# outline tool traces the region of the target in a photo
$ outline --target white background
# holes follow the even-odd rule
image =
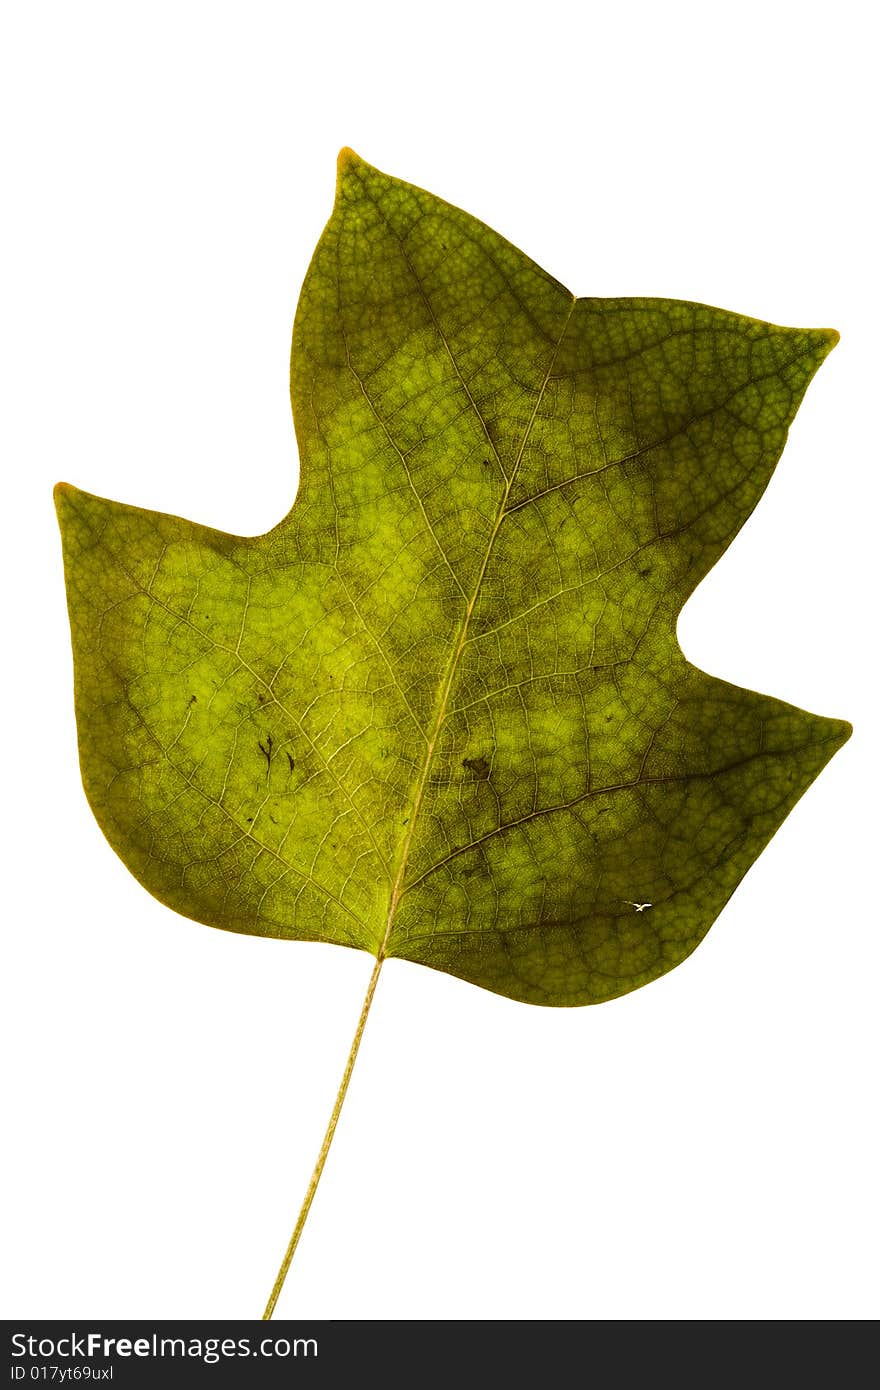
[[[140,889],[101,837],[78,784],[65,599],[50,486],[61,477],[90,491],[247,534],[266,530],[289,509],[297,471],[287,392],[289,334],[299,285],[331,205],[339,145],[479,215],[582,295],[650,294],[701,300],[785,324],[838,327],[843,340],[811,386],[768,494],[734,546],[688,605],[679,630],[687,656],[712,673],[856,724],[856,734],[798,805],[694,956],[662,981],[599,1008],[556,1011],[515,1004],[410,963],[386,966],[332,1154],[278,1314],[343,1318],[847,1319],[875,1317],[878,1224],[877,587],[878,512],[874,66],[864,4],[445,4],[93,3],[7,5],[2,38],[3,212],[3,759],[5,974],[5,1317],[248,1317],[260,1314],[308,1178],[370,972],[369,957],[336,948],[232,936],[179,919]]]

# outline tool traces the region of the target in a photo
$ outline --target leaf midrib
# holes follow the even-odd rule
[[[413,797],[406,835],[402,840],[393,880],[384,934],[376,956],[380,963],[385,957],[393,928],[397,907],[403,894],[403,884],[412,844],[441,729],[445,720],[449,698],[466,643],[469,624],[499,531],[507,513],[507,503],[518,473],[528,440],[578,300],[572,294],[571,303],[552,353],[510,474],[505,474],[505,486],[486,547],[486,551],[461,623],[457,640],[440,683],[437,710],[429,738],[422,769]],[[458,368],[448,342],[441,329],[420,279],[399,237],[394,233],[413,276],[425,300],[438,333],[458,373]],[[487,426],[469,390],[465,387],[468,399],[487,437],[491,440]]]

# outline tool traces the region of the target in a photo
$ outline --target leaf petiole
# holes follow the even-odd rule
[[[361,1012],[335,1102],[316,1163],[296,1223],[261,1320],[271,1319],[307,1219],[329,1152],[353,1071],[384,958],[380,955],[375,964],[367,990]]]

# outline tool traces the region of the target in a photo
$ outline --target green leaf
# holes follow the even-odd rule
[[[303,286],[293,335],[292,396],[302,463],[299,497],[285,521],[265,536],[244,539],[58,486],[69,598],[81,764],[89,801],[110,843],[149,891],[183,915],[232,931],[327,941],[423,963],[520,1000],[553,1005],[596,1003],[649,982],[682,961],[700,941],[745,872],[850,728],[704,675],[683,658],[674,633],[681,605],[745,522],[766,486],[807,383],[837,338],[832,332],[781,328],[707,306],[659,299],[578,299],[478,220],[342,152],[336,204]]]

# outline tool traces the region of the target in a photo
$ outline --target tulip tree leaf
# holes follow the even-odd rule
[[[182,914],[225,930],[336,943],[425,964],[520,1000],[552,1005],[597,1003],[653,980],[689,955],[787,813],[849,733],[849,727],[709,677],[685,661],[675,638],[681,604],[730,543],[765,489],[804,391],[837,335],[778,327],[704,305],[660,299],[578,299],[480,221],[342,152],[336,204],[304,282],[292,340],[292,397],[302,465],[299,495],[286,520],[264,536],[246,539],[58,486],[69,600],[81,763],[88,799],[110,843],[148,891]]]

